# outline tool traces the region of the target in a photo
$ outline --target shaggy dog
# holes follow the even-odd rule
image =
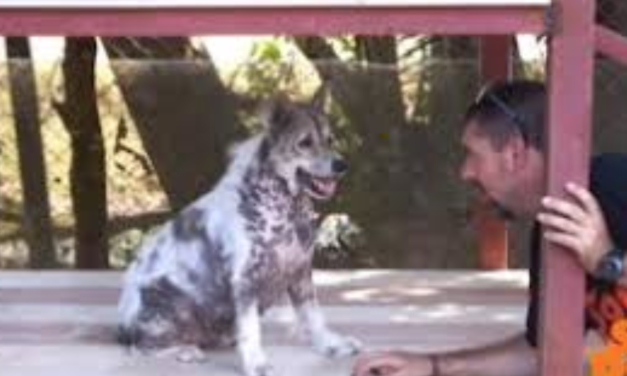
[[[346,163],[332,147],[333,140],[328,120],[322,110],[320,93],[309,103],[292,102],[285,99],[273,101],[262,114],[264,130],[233,149],[229,169],[212,191],[199,198],[147,240],[127,272],[119,305],[121,341],[143,350],[176,349],[179,359],[188,360],[208,348],[237,344],[246,376],[267,376],[273,373],[262,348],[260,329],[260,315],[287,294],[315,349],[328,357],[356,354],[359,346],[356,340],[339,335],[328,328],[317,302],[312,279],[313,244],[317,229],[317,217],[313,205],[315,201],[328,200],[334,195],[338,181],[347,168]]]

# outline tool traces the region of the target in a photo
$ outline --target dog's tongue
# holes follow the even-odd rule
[[[315,179],[314,183],[316,187],[316,189],[322,193],[326,196],[332,196],[335,192],[337,184],[337,182],[333,179]]]

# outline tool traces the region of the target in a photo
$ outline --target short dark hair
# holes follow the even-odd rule
[[[514,136],[521,136],[526,144],[543,152],[545,145],[546,99],[545,85],[540,82],[528,80],[515,80],[513,81],[497,81],[487,85],[482,89],[476,99],[468,108],[464,117],[464,126],[474,120],[481,131],[491,138],[497,147],[501,147]]]

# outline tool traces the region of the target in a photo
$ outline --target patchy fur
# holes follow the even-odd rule
[[[265,376],[273,373],[261,345],[260,314],[276,303],[287,293],[304,327],[310,335],[314,348],[327,356],[353,355],[358,349],[357,341],[337,335],[328,328],[317,302],[312,277],[313,242],[317,229],[317,216],[314,210],[314,201],[333,197],[338,179],[346,169],[345,163],[331,147],[332,138],[328,122],[317,101],[307,104],[279,100],[268,106],[263,114],[266,130],[239,145],[232,151],[232,160],[226,173],[213,190],[190,205],[146,242],[127,272],[119,305],[121,340],[145,350],[160,350],[176,347],[187,350],[180,359],[196,358],[197,350],[237,344],[246,376]]]

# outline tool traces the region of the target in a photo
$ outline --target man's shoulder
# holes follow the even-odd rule
[[[601,172],[609,170],[620,170],[627,169],[627,153],[602,153],[596,155],[592,158],[591,165],[591,170],[593,174],[596,172]]]
[[[605,153],[594,156],[592,159],[590,171],[590,178],[592,187],[597,186],[604,186],[608,185],[613,186],[619,185],[622,189],[627,182],[627,154],[621,153]]]
[[[590,189],[597,199],[603,212],[611,234],[616,244],[622,247],[627,247],[627,228],[624,223],[627,223],[627,154],[613,153],[609,153],[599,155],[594,157],[591,167],[590,182]]]

